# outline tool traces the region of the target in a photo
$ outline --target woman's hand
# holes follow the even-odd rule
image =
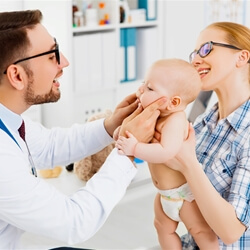
[[[138,105],[138,101],[136,96],[135,93],[128,96],[119,104],[117,106],[112,114],[112,115],[105,119],[104,124],[106,130],[112,138],[114,132],[116,128],[122,124],[123,120],[137,109]]]
[[[152,140],[154,134],[156,121],[160,113],[159,108],[162,105],[166,102],[166,98],[161,98],[156,101],[148,106],[143,110],[140,106],[129,116],[125,119],[124,120],[120,129],[120,135],[127,137],[126,131],[130,131],[139,142],[148,142]]]
[[[180,150],[175,157],[166,162],[166,165],[171,168],[178,171],[182,172],[184,174],[186,170],[190,167],[192,167],[192,164],[197,164],[196,150],[195,148],[196,144],[195,137],[195,132],[191,124],[189,124],[189,131],[187,139],[184,141],[182,146]],[[157,137],[159,137],[159,135],[155,136]],[[157,138],[157,139],[158,140],[160,138]]]

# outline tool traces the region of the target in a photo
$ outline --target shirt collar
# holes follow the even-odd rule
[[[23,120],[21,116],[13,112],[0,103],[0,118],[5,125],[7,127],[13,131],[15,131],[17,132],[22,123],[22,119]]]
[[[250,100],[248,100],[244,103],[227,117],[228,122],[229,122],[234,129],[238,132],[240,132],[246,128],[248,125],[249,127],[250,119]]]
[[[243,130],[248,126],[249,126],[250,120],[250,100],[248,100],[244,103],[234,111],[227,117],[225,118],[234,129],[235,130],[238,132],[242,131]],[[216,124],[216,122],[218,119],[218,103],[216,103],[204,116],[203,122],[209,126],[211,125],[209,124]],[[249,117],[248,118],[248,119],[245,118]]]

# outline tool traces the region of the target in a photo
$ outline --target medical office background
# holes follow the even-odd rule
[[[0,12],[27,9],[40,9],[44,15],[43,24],[58,41],[61,52],[66,56],[70,63],[69,67],[65,68],[63,76],[59,79],[61,92],[61,98],[57,103],[47,104],[31,107],[25,114],[48,127],[58,126],[67,127],[75,123],[83,123],[92,115],[115,107],[125,96],[136,91],[142,82],[147,68],[156,60],[163,58],[180,58],[188,61],[189,53],[194,50],[196,39],[202,29],[211,22],[218,21],[234,21],[250,27],[250,0],[171,0],[48,0],[0,0]],[[100,232],[88,241],[77,246],[99,249],[155,249],[159,249],[156,232],[153,226],[153,200],[156,193],[151,181],[147,166],[141,164],[138,168],[138,174],[128,190],[124,198],[114,210]],[[69,194],[84,184],[65,171],[59,178],[49,181],[65,193]],[[22,240],[27,249],[42,249],[59,246],[61,244],[50,239],[45,239],[27,232]],[[217,98],[212,94],[189,105],[186,111],[188,116],[196,115],[215,102]],[[73,5],[78,8],[78,13],[73,16]],[[185,228],[181,228],[180,233],[185,232]]]
[[[46,127],[59,126],[69,126],[75,122],[84,123],[90,115],[112,108],[127,95],[135,91],[141,83],[147,68],[157,59],[177,57],[188,61],[189,52],[194,49],[196,39],[200,31],[209,23],[222,20],[235,21],[250,26],[250,0],[196,0],[192,1],[186,0],[181,1],[177,0],[92,0],[0,0],[0,11],[28,9],[40,9],[44,16],[43,23],[52,35],[57,39],[61,50],[70,62],[70,66],[64,69],[64,75],[59,79],[61,92],[61,99],[56,103],[32,107],[27,113],[32,119],[42,122]],[[89,16],[83,22],[73,25],[72,14],[72,5],[76,5],[80,11]],[[107,18],[103,25],[99,25],[99,20]],[[125,15],[121,17],[120,8],[124,11]],[[187,109],[187,114],[191,110],[193,103]]]

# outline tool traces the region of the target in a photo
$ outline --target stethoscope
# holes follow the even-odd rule
[[[24,141],[28,152],[28,158],[30,163],[31,169],[31,173],[36,177],[37,177],[37,173],[34,162],[32,157],[28,146],[26,141]],[[14,137],[10,132],[3,122],[2,121],[0,118],[0,129],[1,129],[9,135],[19,147],[20,148],[21,148],[20,146]]]

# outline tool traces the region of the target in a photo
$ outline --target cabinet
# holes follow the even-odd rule
[[[147,0],[151,4],[156,2],[157,19],[146,21],[120,23],[120,0],[106,0],[101,2],[105,2],[109,16],[109,24],[103,25],[76,27],[72,26],[72,0],[55,0],[49,1],[25,0],[23,2],[24,9],[40,9],[44,15],[43,23],[52,35],[56,37],[60,45],[60,49],[70,62],[70,66],[64,69],[64,75],[60,80],[62,96],[60,100],[56,103],[43,105],[42,112],[43,122],[47,127],[58,126],[68,126],[76,122],[82,123],[93,113],[108,109],[112,109],[127,95],[135,91],[141,83],[146,70],[152,62],[162,57],[162,35],[161,14],[163,1],[151,0]],[[136,42],[135,46],[136,60],[131,62],[126,66],[130,67],[134,64],[136,77],[130,81],[120,82],[121,78],[121,73],[124,62],[121,56],[121,32],[128,29],[134,29]],[[130,9],[137,9],[139,0],[130,0],[128,3]],[[100,0],[92,1],[93,6],[97,6]],[[83,1],[79,0],[76,2],[80,5]]]

